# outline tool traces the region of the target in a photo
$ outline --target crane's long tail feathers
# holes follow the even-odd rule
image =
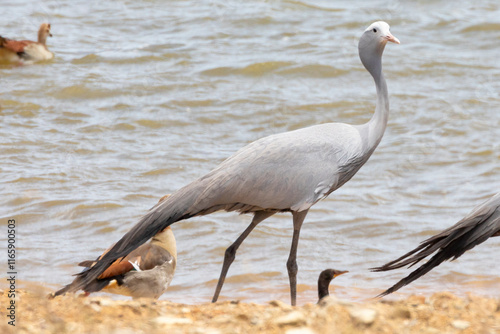
[[[159,203],[155,206],[127,233],[105,254],[92,266],[79,273],[72,283],[66,286],[53,295],[56,296],[69,292],[75,292],[81,289],[85,291],[92,289],[95,285],[100,283],[104,284],[103,280],[97,278],[115,261],[120,258],[124,257],[158,233],[164,229],[177,221],[189,218],[198,213],[190,214],[189,211],[194,203],[199,192],[195,187],[189,188],[185,187],[165,200]]]
[[[86,293],[90,293],[99,291],[106,287],[111,281],[116,280],[116,277],[113,277],[104,279],[94,280],[88,284],[85,285],[84,290]],[[56,297],[60,295],[63,295],[68,292],[74,292],[79,290],[78,286],[81,284],[81,279],[78,275],[73,282],[67,285],[53,294],[52,297]]]
[[[435,253],[430,260],[388,289],[376,297],[382,297],[396,291],[402,287],[412,282],[447,260],[455,260],[467,251],[480,244],[492,236],[500,236],[500,231],[498,225],[500,218],[499,213],[494,210],[483,210],[482,214],[477,215],[473,214],[482,210],[475,210],[468,216],[453,226],[430,238],[422,242],[418,247],[395,260],[388,263],[380,267],[370,269],[378,272],[392,270],[406,266],[411,267],[432,254]]]
[[[72,283],[67,285],[66,286],[52,294],[51,297],[56,297],[60,295],[63,295],[71,289],[71,285],[74,283]]]

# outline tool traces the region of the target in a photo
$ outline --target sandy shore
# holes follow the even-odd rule
[[[471,296],[461,298],[447,292],[437,293],[429,297],[419,296],[411,296],[404,300],[394,301],[379,300],[360,304],[339,300],[330,296],[319,305],[311,304],[294,307],[280,301],[271,301],[264,305],[231,301],[213,304],[187,305],[164,301],[142,300],[113,300],[107,297],[80,297],[71,295],[53,299],[46,299],[46,289],[18,290],[16,302],[16,328],[8,325],[4,306],[9,306],[8,290],[1,291],[2,319],[0,326],[0,333],[170,333],[198,333],[202,334],[219,333],[278,333],[299,334],[322,333],[500,333],[500,299]]]

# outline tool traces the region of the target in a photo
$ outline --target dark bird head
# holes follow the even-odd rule
[[[327,296],[329,296],[329,285],[331,281],[332,280],[336,277],[343,274],[348,273],[348,271],[342,271],[334,269],[326,269],[320,273],[318,281],[318,296],[319,300]]]

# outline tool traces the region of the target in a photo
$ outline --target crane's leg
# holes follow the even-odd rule
[[[299,212],[292,212],[293,218],[293,226],[294,228],[292,242],[290,253],[287,263],[287,267],[289,278],[290,283],[291,303],[292,307],[296,305],[296,290],[297,282],[296,278],[298,269],[296,259],[298,244],[300,234],[300,230],[303,222],[309,210]]]
[[[235,258],[236,252],[240,245],[258,224],[275,213],[276,212],[261,211],[257,211],[254,216],[251,223],[245,230],[236,240],[233,244],[226,249],[224,259],[222,270],[217,285],[212,302],[216,302],[218,298],[225,280],[228,270]]]

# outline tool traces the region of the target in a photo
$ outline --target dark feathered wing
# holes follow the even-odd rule
[[[465,252],[480,244],[489,238],[495,236],[500,236],[500,193],[491,198],[487,201],[474,209],[470,214],[453,226],[430,238],[424,241],[416,248],[397,259],[382,266],[371,269],[374,271],[387,271],[407,266],[411,267],[432,254],[435,253],[429,261],[422,265],[416,270],[382,293],[378,297],[384,296],[396,291],[402,287],[412,282],[425,274],[446,260],[454,260],[459,257]]]

